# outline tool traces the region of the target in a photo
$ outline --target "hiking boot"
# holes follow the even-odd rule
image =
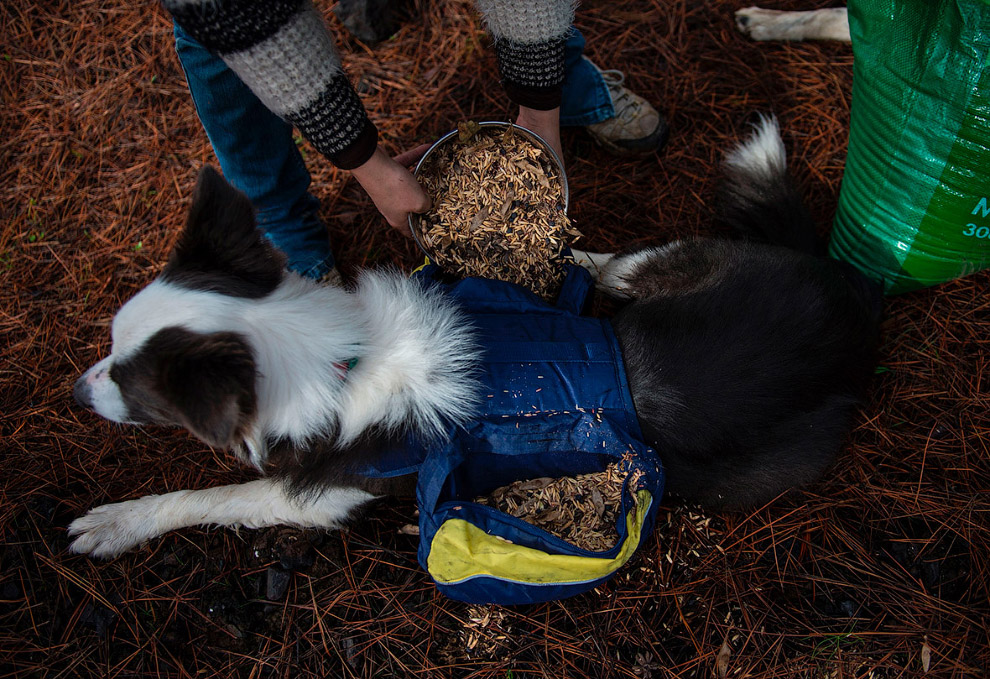
[[[599,145],[618,155],[647,155],[660,150],[666,143],[669,132],[668,125],[662,116],[644,99],[623,86],[625,76],[623,72],[615,69],[602,70],[596,66],[610,92],[615,113],[614,117],[601,122],[589,125],[585,128]]]

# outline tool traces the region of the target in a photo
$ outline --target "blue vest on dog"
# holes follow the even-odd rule
[[[518,604],[563,598],[590,589],[609,577],[629,559],[650,530],[663,487],[663,474],[655,452],[644,443],[630,394],[619,346],[609,321],[579,315],[594,283],[585,269],[571,266],[556,304],[552,306],[518,285],[473,277],[446,284],[435,281],[436,268],[428,266],[415,274],[429,285],[441,285],[469,316],[484,353],[480,378],[483,388],[479,414],[471,423],[454,431],[450,440],[427,450],[408,449],[392,460],[384,475],[419,468],[417,498],[420,514],[419,560],[447,596],[472,603]],[[623,470],[638,470],[636,486],[623,488],[617,545],[605,552],[584,551],[538,527],[471,500],[515,481],[543,477],[562,477],[600,471],[617,460]]]

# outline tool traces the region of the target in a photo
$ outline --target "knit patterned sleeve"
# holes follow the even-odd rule
[[[377,148],[378,132],[342,68],[341,61],[326,23],[309,0],[161,0],[163,5],[181,27],[208,50],[221,58],[271,111],[299,129],[305,138],[335,165],[343,169],[353,169],[367,161]]]
[[[520,105],[539,110],[550,110],[560,105],[564,68],[564,46],[573,22],[576,0],[476,0],[476,4],[494,41],[497,62],[504,90],[511,100]]]

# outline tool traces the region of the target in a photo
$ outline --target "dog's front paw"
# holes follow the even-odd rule
[[[117,556],[139,545],[146,540],[158,534],[154,527],[154,512],[148,501],[150,497],[126,502],[99,506],[72,522],[68,528],[68,535],[75,538],[70,547],[71,551],[80,554],[87,554],[93,557],[109,559]]]

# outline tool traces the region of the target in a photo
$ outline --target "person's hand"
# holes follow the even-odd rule
[[[547,142],[557,154],[563,165],[563,156],[560,133],[560,107],[547,111],[541,111],[520,106],[520,112],[515,123],[534,132]]]
[[[407,168],[415,166],[431,147],[431,143],[424,143],[410,150],[404,152],[398,155],[394,156],[393,160],[397,163]]]
[[[408,237],[411,237],[408,221],[408,213],[423,213],[431,208],[432,202],[408,168],[419,160],[428,148],[428,143],[391,158],[380,148],[376,149],[374,155],[365,163],[351,172],[390,225]]]

